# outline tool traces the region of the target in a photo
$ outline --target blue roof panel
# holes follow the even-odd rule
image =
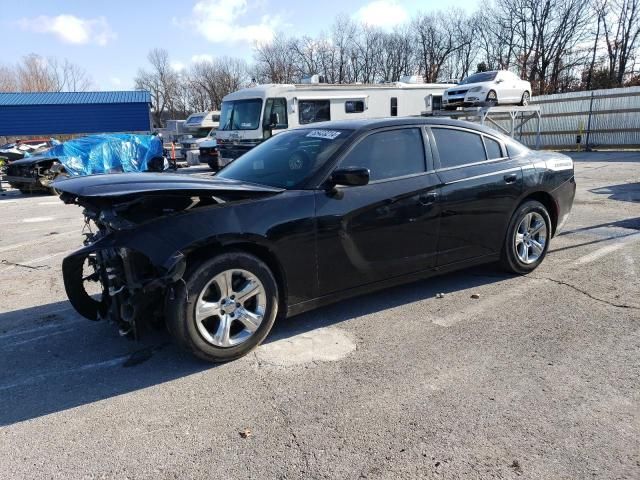
[[[0,106],[52,105],[85,104],[112,104],[135,103],[150,103],[150,95],[148,91],[138,90],[134,91],[112,91],[90,92],[35,92],[13,93],[0,93]]]

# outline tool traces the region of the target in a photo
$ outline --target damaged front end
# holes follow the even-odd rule
[[[94,176],[54,182],[54,187],[61,192],[60,198],[66,203],[73,203],[83,207],[85,216],[84,247],[65,258],[62,265],[65,289],[70,302],[79,313],[90,320],[108,319],[117,325],[121,334],[138,339],[142,326],[162,323],[168,294],[175,283],[181,281],[187,265],[187,252],[192,248],[211,238],[214,223],[207,221],[212,210],[234,201],[277,193],[278,189],[260,188],[250,185],[245,186],[214,180],[199,181],[184,175],[147,174],[139,173]],[[185,221],[184,216],[197,213]]]
[[[180,279],[185,271],[185,257],[179,252],[171,256],[170,261],[162,265],[154,265],[147,255],[133,248],[136,242],[127,242],[123,240],[119,230],[114,230],[111,222],[104,220],[103,216],[85,207],[85,247],[64,258],[62,267],[65,289],[71,304],[82,315],[91,320],[109,319],[117,325],[121,334],[139,337],[139,326],[144,323],[151,324],[161,322],[164,312],[164,303],[167,287]]]

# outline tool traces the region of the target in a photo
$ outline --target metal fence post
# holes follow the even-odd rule
[[[591,122],[593,106],[594,96],[594,92],[592,91],[591,93],[589,110],[587,126],[586,137],[585,147],[585,151],[590,151],[592,150],[590,146],[590,138]]]

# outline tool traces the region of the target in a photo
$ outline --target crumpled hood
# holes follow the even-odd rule
[[[35,165],[42,161],[46,161],[55,160],[58,158],[49,156],[45,153],[41,154],[33,155],[27,157],[11,161],[9,164],[19,166],[31,165]]]
[[[149,173],[119,173],[78,177],[57,181],[52,184],[58,191],[80,197],[109,197],[128,196],[138,194],[171,193],[178,193],[188,195],[211,195],[217,192],[224,193],[278,193],[284,190],[278,188],[247,183],[239,181],[214,177],[190,175],[185,174]]]

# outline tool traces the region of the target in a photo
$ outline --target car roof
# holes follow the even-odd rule
[[[455,120],[447,118],[429,117],[391,117],[389,118],[346,120],[342,120],[313,123],[298,127],[300,129],[348,129],[352,130],[365,131],[397,126],[444,126],[459,127],[473,130],[495,136],[500,136],[496,130],[475,123],[459,120]]]

